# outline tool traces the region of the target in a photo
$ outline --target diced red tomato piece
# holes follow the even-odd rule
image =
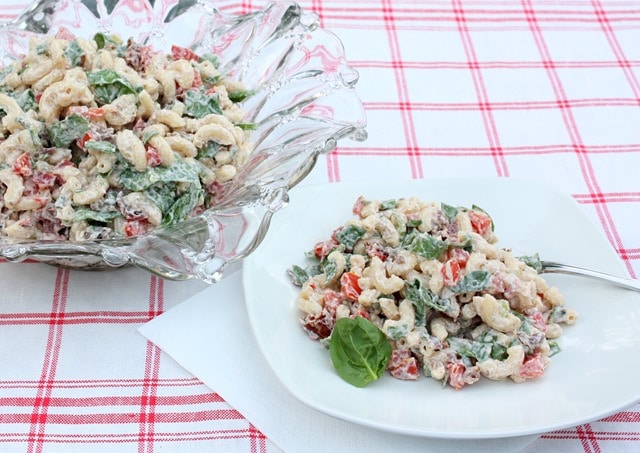
[[[545,333],[547,329],[547,326],[544,320],[544,318],[541,312],[537,310],[536,309],[533,313],[528,316],[532,321],[535,327],[543,333]]]
[[[361,212],[364,207],[364,203],[365,199],[363,196],[358,197],[358,198],[353,206],[352,211],[354,215],[360,216]]]
[[[474,231],[482,236],[483,236],[490,230],[492,222],[488,215],[478,211],[472,210],[469,213],[469,217]]]
[[[338,246],[338,242],[334,239],[330,239],[325,241],[319,242],[313,247],[314,254],[318,259],[322,259],[328,255],[331,251]]]
[[[152,167],[159,166],[162,162],[162,160],[158,151],[155,147],[148,145],[146,148],[147,165]]]
[[[441,269],[441,273],[443,280],[444,286],[453,286],[459,281],[460,277],[460,265],[457,260],[451,259],[446,261]]]
[[[538,377],[543,375],[545,370],[544,367],[544,358],[541,353],[537,352],[525,358],[525,359],[519,370],[519,375],[526,379]]]
[[[71,41],[75,39],[75,35],[66,28],[64,27],[60,27],[60,28],[56,33],[55,38],[58,39],[62,39],[64,40]]]
[[[370,318],[369,312],[360,304],[358,303],[354,303],[351,309],[351,313],[350,317],[353,318],[357,317],[361,317],[366,319],[369,320]]]
[[[341,304],[345,297],[339,292],[331,290],[325,290],[323,293],[324,309],[335,318],[337,307]]]
[[[464,375],[466,368],[462,363],[458,362],[450,362],[447,364],[448,378],[448,382],[453,388],[457,390],[462,388],[466,383],[464,380]]]
[[[193,69],[194,75],[194,79],[191,88],[197,88],[201,86],[202,84],[202,80],[200,72],[195,68]]]
[[[148,223],[146,219],[140,219],[138,220],[126,220],[124,223],[124,232],[127,237],[131,237],[143,234],[147,232],[148,228]]]
[[[74,113],[82,116],[92,121],[98,120],[103,118],[105,112],[104,108],[100,107],[74,106],[69,106],[65,112],[65,116],[69,116]]]
[[[187,48],[175,45],[172,45],[171,50],[171,54],[174,60],[178,60],[182,59],[184,60],[199,61],[199,56],[191,50]]]
[[[412,356],[410,351],[407,349],[394,349],[393,351],[387,368],[392,376],[399,379],[408,380],[417,380],[419,377],[419,372],[416,358]]]
[[[76,140],[77,145],[81,148],[84,149],[84,146],[87,141],[92,140],[92,135],[88,132],[84,134],[84,136],[79,139]]]
[[[18,157],[14,163],[13,168],[13,172],[24,177],[28,177],[33,175],[33,171],[29,154],[25,152]]]
[[[97,120],[102,119],[105,113],[105,111],[103,107],[93,107],[89,108],[85,115],[89,120],[93,121]]]
[[[469,253],[465,250],[461,248],[455,247],[449,249],[447,255],[449,259],[457,261],[461,268],[465,268],[469,258]]]
[[[362,291],[358,283],[360,277],[356,274],[352,272],[344,272],[340,279],[341,287],[341,292],[344,296],[346,298],[353,301],[357,301],[359,296]]]

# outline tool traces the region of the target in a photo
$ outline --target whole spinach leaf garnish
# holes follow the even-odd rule
[[[360,388],[380,378],[384,373],[391,357],[392,349],[384,333],[370,321],[361,317],[353,318],[340,318],[336,322],[329,341],[329,351],[333,365],[340,377],[350,384]]]

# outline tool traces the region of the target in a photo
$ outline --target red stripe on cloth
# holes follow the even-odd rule
[[[55,378],[62,338],[63,326],[64,310],[66,305],[70,272],[69,270],[59,269],[57,273],[53,295],[51,315],[52,321],[50,325],[41,374],[31,414],[27,449],[28,453],[38,453],[42,451],[49,404],[53,388],[51,384]]]
[[[100,397],[96,396],[88,397],[50,397],[48,403],[48,407],[80,407],[109,406],[126,406],[139,407],[140,403],[140,398],[136,396],[121,396],[117,395]],[[157,406],[181,406],[198,405],[210,403],[219,403],[224,401],[216,393],[210,392],[201,394],[189,395],[158,396],[155,401]],[[0,397],[0,406],[27,407],[33,407],[35,401],[35,397]],[[156,382],[155,386],[160,386]]]
[[[143,379],[97,379],[93,380],[57,380],[46,383],[55,388],[65,389],[96,388],[111,388],[134,387],[139,387],[147,380]],[[202,382],[194,377],[189,378],[159,379],[155,380],[155,384],[164,387],[194,387],[203,386]],[[27,389],[31,389],[38,388],[40,381],[18,380],[12,380],[10,381],[0,381],[0,389],[22,388]],[[217,397],[219,402],[224,400],[216,394],[211,394]]]
[[[403,69],[402,58],[398,36],[396,28],[394,12],[391,0],[382,0],[382,13],[389,42],[391,57],[398,94],[399,104],[403,125],[406,144],[406,149],[409,159],[411,171],[411,177],[415,179],[420,179],[424,177],[424,174],[421,161],[417,153],[417,138],[414,124],[409,102],[410,97],[405,76]]]
[[[123,425],[138,424],[139,422],[133,412],[118,411],[120,412],[111,412],[52,414],[47,414],[46,425]],[[153,423],[195,423],[214,420],[244,420],[243,416],[236,409],[219,409],[213,410],[170,412],[161,412],[153,413],[152,419]],[[0,414],[0,423],[7,424],[27,424],[31,418],[30,414],[22,413]],[[155,431],[151,428],[144,436],[145,451],[153,451],[153,441],[155,441]],[[44,431],[40,436],[42,442],[45,436]],[[139,442],[142,436],[138,434]],[[1,438],[4,433],[0,433]]]
[[[576,427],[576,431],[579,435],[579,439],[584,449],[585,453],[600,453],[601,449],[595,436],[593,432],[590,424],[584,424]]]
[[[612,27],[611,22],[600,1],[596,0],[593,0],[592,3],[599,22],[602,26],[605,35],[618,61],[618,66],[621,67],[639,105],[640,103],[640,85],[628,61]]]
[[[495,111],[526,110],[548,110],[558,108],[558,101],[513,101],[509,102],[491,102],[491,110]],[[411,110],[434,111],[473,111],[487,109],[484,105],[476,103],[440,103],[412,102],[408,106]],[[637,106],[638,100],[631,98],[593,98],[589,99],[576,99],[568,100],[563,104],[566,108],[585,107],[616,106]],[[370,110],[398,110],[401,108],[397,103],[391,102],[366,102],[364,107]]]
[[[578,127],[559,76],[546,43],[531,0],[523,0],[522,5],[529,22],[530,28],[543,61],[562,115],[579,163],[585,183],[591,193],[602,193],[587,153]],[[624,249],[614,221],[605,203],[596,203],[595,208],[610,243],[617,249]],[[628,261],[624,261],[629,272],[633,272],[631,265]]]
[[[263,453],[267,451],[267,439],[265,435],[261,432],[252,424],[250,424],[249,429],[250,449],[252,453]]]
[[[154,436],[155,426],[157,419],[156,415],[157,397],[157,381],[159,374],[161,350],[148,340],[146,348],[146,353],[144,377],[144,383],[140,401],[138,453],[152,453],[154,449]],[[150,279],[149,304],[149,311],[150,319],[153,317],[153,313],[161,312],[163,305],[163,280],[153,275]]]
[[[478,105],[480,109],[495,167],[497,176],[508,176],[509,174],[506,161],[503,154],[498,133],[492,112],[492,107],[489,101],[482,75],[478,65],[478,61],[466,21],[464,6],[460,0],[454,0],[453,3],[455,18],[461,38],[471,74],[478,101]]]
[[[573,145],[552,144],[552,145],[513,146],[509,147],[503,146],[502,150],[505,155],[533,155],[575,153]],[[417,151],[420,155],[455,156],[465,155],[480,156],[485,156],[490,155],[490,151],[485,147],[459,147],[453,148],[419,147]],[[335,151],[341,155],[385,155],[396,156],[404,154],[404,148],[388,147],[362,147],[350,146],[347,148],[341,148]],[[635,153],[640,152],[640,144],[635,145],[606,145],[584,146],[585,151],[592,154]]]
[[[479,69],[537,69],[546,68],[545,62],[537,61],[505,61],[493,60],[491,61],[479,61],[475,63]],[[405,69],[454,69],[469,70],[469,62],[431,61],[403,61],[401,66]],[[558,60],[554,62],[554,68],[565,69],[619,68],[619,62],[603,60],[595,61],[566,61]],[[350,60],[350,63],[357,68],[378,68],[387,69],[394,68],[394,62],[390,62],[373,60]],[[629,67],[640,67],[640,60],[628,60]]]
[[[616,414],[604,418],[600,421],[606,422],[625,423],[640,423],[640,412],[627,411],[623,411]]]

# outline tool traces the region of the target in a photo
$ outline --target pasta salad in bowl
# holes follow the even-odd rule
[[[340,138],[366,139],[364,109],[355,91],[358,75],[346,62],[342,45],[336,36],[318,26],[316,15],[304,13],[296,3],[270,4],[263,10],[240,16],[225,15],[210,2],[76,2],[64,1],[37,1],[14,21],[0,26],[0,256],[11,261],[30,259],[74,268],[101,269],[133,264],[166,278],[218,281],[226,264],[249,254],[262,241],[273,213],[287,205],[289,190],[310,172],[319,154],[333,149]]]

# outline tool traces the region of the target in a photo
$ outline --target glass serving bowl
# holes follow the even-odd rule
[[[347,64],[342,43],[333,33],[319,27],[316,14],[303,11],[297,3],[285,2],[271,3],[261,10],[240,16],[224,15],[211,0],[41,0],[35,2],[13,21],[0,25],[0,67],[27,52],[29,37],[57,32],[62,26],[80,37],[91,38],[96,32],[117,33],[125,39],[130,37],[167,53],[173,44],[192,48],[197,54],[215,53],[219,59],[221,72],[239,81],[255,93],[240,104],[248,114],[247,121],[256,125],[250,137],[256,146],[248,161],[230,185],[216,195],[214,207],[185,221],[132,238],[81,242],[61,241],[19,241],[0,238],[0,257],[16,262],[29,259],[54,265],[96,271],[130,264],[171,280],[199,279],[208,283],[215,283],[222,277],[225,266],[251,253],[263,239],[273,214],[287,205],[290,189],[303,179],[314,166],[319,155],[335,149],[339,140],[347,137],[359,141],[366,140],[364,107],[354,90],[359,74]]]

